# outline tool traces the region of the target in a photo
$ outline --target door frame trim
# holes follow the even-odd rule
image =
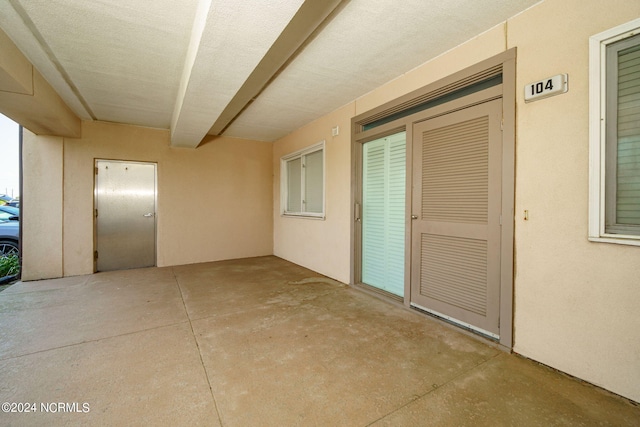
[[[361,205],[362,143],[402,131],[406,131],[406,141],[413,141],[413,124],[462,107],[493,98],[501,98],[503,115],[502,134],[502,223],[500,281],[500,345],[510,349],[513,345],[514,245],[515,173],[516,80],[516,47],[508,50],[358,115],[351,119],[351,187],[350,284],[356,286],[361,282],[361,224],[357,220]],[[363,129],[367,124],[424,102],[450,93],[498,74],[503,74],[499,90],[494,87],[461,98],[393,121],[368,130]],[[405,290],[404,305],[410,309],[411,231],[412,157],[412,144],[407,144],[406,184],[405,261]]]

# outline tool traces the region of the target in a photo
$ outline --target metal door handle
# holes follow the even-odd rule
[[[146,217],[153,217],[154,215],[154,213],[147,213],[142,216]]]
[[[418,219],[418,216],[417,215],[413,215],[412,214],[411,219]]]

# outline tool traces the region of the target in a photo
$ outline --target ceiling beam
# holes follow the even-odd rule
[[[247,37],[238,37],[234,31],[247,24],[242,11],[237,11],[237,5],[232,2],[217,2],[210,0],[200,0],[195,18],[182,76],[173,112],[171,126],[171,147],[196,148],[207,134],[219,135],[277,75],[319,30],[339,4],[346,0],[290,0],[285,9],[273,10],[274,6],[266,3],[261,6],[247,6],[253,9],[263,8],[253,12],[265,14],[262,24],[265,26],[246,33]],[[275,13],[273,19],[269,20],[269,13]]]
[[[0,26],[5,34],[18,46],[20,53],[34,70],[33,76],[28,76],[34,87],[38,84],[35,80],[41,80],[47,85],[40,85],[40,92],[53,90],[77,119],[90,120],[95,119],[77,89],[56,60],[54,55],[33,23],[19,0],[0,1]],[[30,128],[24,123],[20,123],[36,134],[44,134],[48,132],[55,132],[60,127],[55,123],[56,119],[53,116],[46,120],[51,122],[46,126],[38,129],[34,127]],[[21,114],[29,115],[29,108],[22,98],[18,103],[27,109]],[[0,47],[8,48],[8,44],[1,42]],[[76,134],[75,130],[68,132],[66,136]],[[75,129],[76,125],[70,125]],[[37,72],[39,77],[35,78]],[[14,121],[18,120],[12,117]]]
[[[190,148],[196,148],[204,136],[201,130],[202,126],[198,126],[196,122],[191,118],[193,114],[189,109],[187,104],[189,95],[193,96],[193,86],[189,94],[189,86],[197,59],[200,52],[200,48],[211,9],[211,0],[200,0],[196,12],[189,45],[187,51],[183,73],[179,85],[177,99],[174,108],[171,125],[171,146]],[[202,117],[197,121],[202,123]]]
[[[343,0],[327,0],[323,1],[311,0],[306,0],[260,62],[249,76],[245,82],[215,121],[208,133],[212,135],[220,135],[287,65],[307,43],[309,39],[315,36]]]
[[[35,134],[60,136],[78,138],[81,133],[81,124],[80,120],[65,103],[62,99],[9,38],[4,31],[0,30],[0,112],[26,128]]]
[[[171,145],[177,147],[196,148],[200,143],[227,105],[233,98],[296,14],[303,4],[303,0],[281,0],[277,2],[239,2],[232,0],[199,0],[185,63],[171,121]]]

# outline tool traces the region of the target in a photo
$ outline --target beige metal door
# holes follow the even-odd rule
[[[502,100],[495,100],[415,124],[413,135],[413,175],[411,298],[412,305],[495,338],[499,337],[501,215],[501,175],[502,137],[501,132]]]
[[[95,186],[96,266],[98,271],[118,270],[154,266],[156,262],[156,164],[148,163],[96,160]]]

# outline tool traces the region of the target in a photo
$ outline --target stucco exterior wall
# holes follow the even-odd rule
[[[355,104],[350,104],[310,124],[275,143],[273,147],[273,167],[274,173],[273,186],[274,254],[345,283],[349,283],[350,265],[350,165],[351,161],[350,128],[350,118],[355,114]],[[312,145],[325,139],[325,219],[319,219],[288,217],[281,215],[280,190],[280,159],[286,155]],[[335,125],[339,127],[339,135],[332,138],[332,129]]]
[[[317,271],[342,282],[349,283],[351,274],[350,229],[352,224],[350,211],[351,189],[351,118],[407,93],[504,51],[505,47],[504,25],[499,25],[469,41],[455,50],[450,51],[394,80],[347,105],[309,124],[274,143],[274,254],[283,258]],[[327,216],[325,221],[285,217],[280,214],[280,157],[311,145],[323,139],[327,141],[326,154],[326,202]],[[331,129],[338,124],[340,129],[339,137],[331,137]]]
[[[640,16],[640,3],[636,0],[602,1],[546,0],[515,17],[373,91],[350,104],[274,143],[274,251],[277,255],[346,282],[349,276],[350,185],[345,180],[339,187],[327,188],[328,205],[347,216],[336,219],[329,215],[325,223],[279,217],[279,157],[323,138],[348,155],[349,138],[331,141],[329,130],[339,122],[343,133],[352,117],[513,47],[517,48],[517,92],[516,155],[514,351],[640,402],[640,341],[637,337],[640,322],[640,247],[588,242],[588,76],[588,41],[590,36]],[[569,93],[525,105],[523,94],[525,84],[561,73],[569,74]],[[327,155],[327,174],[347,177],[352,162],[345,158]],[[529,211],[529,221],[523,219],[524,209]],[[337,228],[329,220],[340,223]]]
[[[23,178],[23,195],[21,199],[22,257],[22,280],[31,280],[62,277],[63,272],[63,260],[62,256],[63,242],[62,224],[63,216],[63,137],[38,136],[23,128],[22,160],[25,172]]]
[[[515,348],[517,352],[640,402],[640,309],[640,247],[588,242],[589,98],[588,40],[590,36],[640,17],[640,1],[588,1],[546,1],[509,21],[508,44],[518,48],[517,93],[516,209]],[[569,91],[565,94],[525,104],[523,90],[525,84],[561,73],[569,73]],[[529,210],[529,221],[522,220],[524,209]]]
[[[25,219],[29,222],[34,215],[44,221],[44,212],[54,216],[42,226],[44,234],[37,228],[26,228],[24,239],[26,246],[24,272],[26,280],[93,273],[93,207],[94,159],[107,159],[158,162],[157,266],[166,266],[272,254],[272,146],[266,143],[223,137],[206,141],[196,150],[170,148],[169,131],[98,122],[82,122],[82,138],[74,139],[31,136],[29,143],[40,156],[47,156],[46,166],[43,171],[35,158],[25,157]],[[51,272],[41,273],[40,265],[50,265]],[[36,199],[37,205],[31,205],[26,201]],[[49,146],[55,142],[54,152],[50,153]]]

